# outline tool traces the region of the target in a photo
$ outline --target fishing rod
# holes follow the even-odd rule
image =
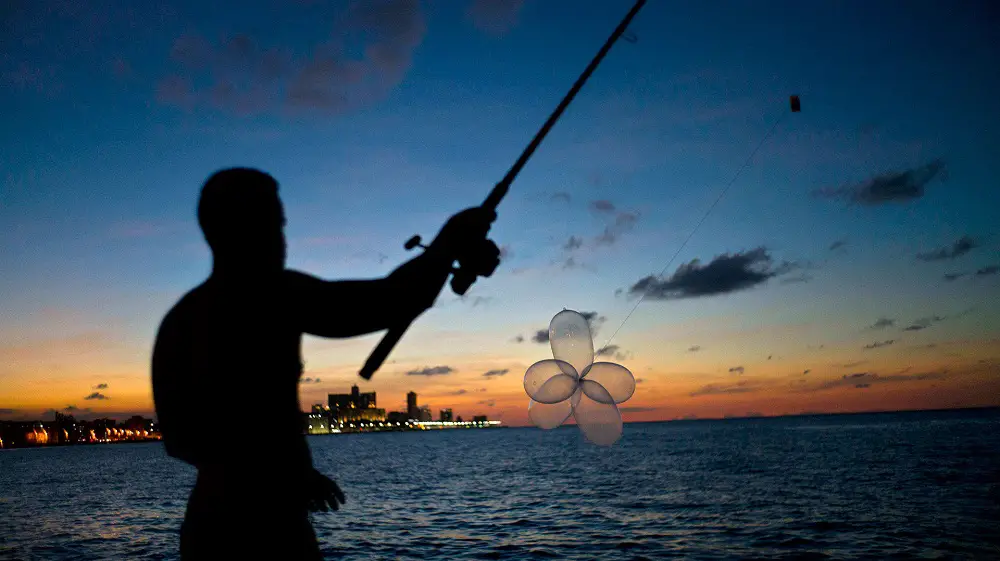
[[[565,110],[617,40],[621,37],[634,17],[647,1],[638,0],[619,24],[518,158],[502,179],[494,187],[479,208],[495,219],[497,206],[505,196],[516,177]],[[499,263],[490,250],[495,251],[495,244],[483,234],[481,238],[457,240],[443,240],[435,239],[435,243],[441,243],[447,248],[451,248],[453,259],[448,260],[449,266],[458,260],[460,266],[452,271],[451,287],[458,296],[464,295],[479,276],[490,277]],[[367,381],[380,367],[416,317],[391,328],[372,352],[358,374]],[[414,236],[403,246],[408,250],[421,246],[421,236]]]

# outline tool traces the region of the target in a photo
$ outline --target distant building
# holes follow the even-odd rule
[[[387,416],[387,421],[390,423],[406,423],[409,419],[408,413],[404,412],[389,412]]]
[[[125,428],[135,431],[143,431],[152,432],[153,420],[144,418],[144,417],[136,415],[128,419],[125,423]]]
[[[331,430],[329,418],[326,414],[320,414],[311,413],[306,415],[306,434],[330,434]]]
[[[376,392],[361,393],[357,385],[353,385],[350,394],[328,394],[328,405],[326,413],[332,422],[347,423],[359,421],[385,421],[385,410],[377,408]],[[314,413],[322,414],[322,411],[317,412],[314,406]]]
[[[453,414],[452,409],[448,408],[449,409],[444,409],[440,410],[439,415],[439,420],[443,422],[449,422],[453,421]]]
[[[430,408],[427,406],[423,406],[418,408],[418,414],[416,420],[423,422],[428,422],[432,421],[432,414]]]
[[[417,394],[411,390],[407,395],[407,408],[408,418],[415,420],[419,418],[419,413],[417,403]]]
[[[488,417],[484,415],[478,415],[473,417],[473,422],[477,423],[482,422],[486,422],[488,421]]]

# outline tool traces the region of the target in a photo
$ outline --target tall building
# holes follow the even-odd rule
[[[443,422],[449,422],[453,421],[453,413],[451,408],[449,408],[440,410],[439,415],[439,420]]]
[[[411,390],[407,395],[407,413],[409,418],[414,420],[419,419],[419,412],[417,404],[417,394]]]

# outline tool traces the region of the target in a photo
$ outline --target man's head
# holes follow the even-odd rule
[[[258,170],[247,168],[231,168],[218,171],[207,180],[202,189],[197,211],[199,223],[215,260],[216,268],[222,267],[240,270],[253,271],[279,270],[284,268],[286,247],[283,230],[285,219],[276,181],[269,175]]]

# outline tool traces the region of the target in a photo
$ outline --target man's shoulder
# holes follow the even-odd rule
[[[202,283],[181,296],[167,312],[164,316],[160,324],[160,331],[166,330],[177,327],[187,322],[195,312],[203,307],[206,299],[206,283]]]

